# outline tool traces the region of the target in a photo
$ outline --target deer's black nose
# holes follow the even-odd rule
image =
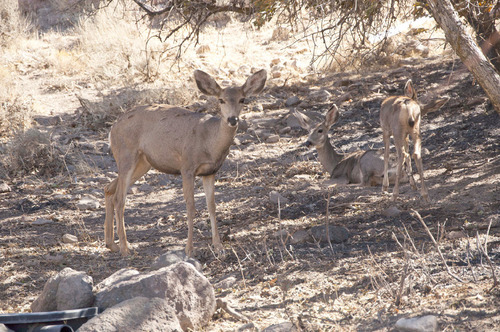
[[[304,146],[309,148],[310,147],[313,145],[309,140],[304,143],[303,144]]]
[[[235,126],[238,124],[239,118],[235,116],[231,116],[233,117],[229,117],[227,120],[230,125],[234,127]]]

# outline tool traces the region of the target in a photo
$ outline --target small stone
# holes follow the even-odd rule
[[[290,322],[286,322],[282,323],[276,324],[266,327],[262,332],[293,332],[297,331],[297,328]]]
[[[387,217],[395,217],[401,214],[401,211],[396,207],[395,206],[391,206],[383,212],[383,215]]]
[[[254,112],[261,112],[263,111],[263,107],[262,104],[255,104],[252,108],[251,110]]]
[[[237,280],[237,279],[234,275],[230,275],[225,277],[220,281],[218,282],[213,286],[217,289],[221,289],[223,290],[231,288],[236,284]]]
[[[276,143],[280,141],[280,136],[276,134],[272,134],[274,135],[270,135],[266,140],[266,142],[271,144]]]
[[[81,198],[76,205],[77,208],[81,210],[95,210],[100,208],[100,205],[96,198],[90,196],[86,196],[82,198]]]
[[[271,59],[271,64],[274,65],[275,65],[279,64],[281,60],[279,59],[281,58],[276,58],[272,60]]]
[[[62,242],[65,243],[76,243],[78,242],[78,238],[74,235],[70,234],[64,234],[62,238]]]
[[[422,317],[408,318],[402,318],[397,321],[395,325],[395,328],[400,331],[417,332],[433,332],[437,330],[437,317],[433,315],[427,315]]]
[[[308,242],[310,239],[311,241],[311,236],[307,230],[303,229],[295,231],[290,239],[290,243],[293,244],[302,244]]]
[[[191,258],[186,255],[184,250],[179,250],[175,251],[171,251],[164,254],[158,257],[153,263],[151,267],[152,270],[156,270],[173,265],[179,262],[186,262],[191,264],[200,272],[202,272],[202,266],[200,262],[193,258]]]
[[[1,182],[3,183],[0,183],[0,193],[11,192],[11,190],[10,186],[8,186],[5,182]]]
[[[349,238],[349,234],[348,230],[344,227],[332,225],[328,225],[328,232],[331,242],[337,244],[341,243],[345,241]],[[326,225],[319,225],[311,228],[310,233],[316,241],[323,243],[328,243],[328,239],[326,231]]]
[[[272,72],[272,78],[280,78],[282,75],[280,71],[279,71]]]
[[[279,130],[279,134],[281,135],[285,135],[291,132],[291,128],[287,126],[287,127],[282,128]]]
[[[281,205],[286,204],[288,203],[288,199],[281,195],[279,192],[275,191],[271,191],[269,194],[270,200],[272,203],[277,204],[279,203]]]
[[[64,256],[60,254],[53,255],[49,254],[48,254],[43,257],[46,259],[46,260],[55,264],[59,264],[64,261]]]
[[[316,102],[325,102],[329,100],[331,96],[331,92],[330,94],[327,90],[321,89],[322,90],[315,91],[311,93],[310,98],[312,100]]]
[[[299,97],[295,96],[290,96],[292,97],[287,98],[285,102],[285,106],[288,107],[295,106],[299,104],[300,104],[301,101]]]
[[[138,190],[142,192],[149,193],[153,191],[154,190],[153,186],[152,186],[147,183],[144,183],[139,186]]]
[[[458,239],[466,237],[465,233],[461,231],[452,231],[446,234],[446,238],[451,240]]]
[[[54,221],[49,219],[39,218],[32,222],[32,225],[40,225],[38,226],[43,225],[50,224],[54,223]]]

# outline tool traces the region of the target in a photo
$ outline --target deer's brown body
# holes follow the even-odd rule
[[[266,72],[262,70],[249,77],[243,86],[222,89],[209,75],[201,71],[195,71],[195,80],[200,90],[207,95],[217,96],[221,103],[221,118],[192,112],[184,108],[166,105],[140,106],[119,118],[110,131],[110,139],[111,149],[118,166],[118,177],[105,187],[106,218],[105,223],[105,245],[113,251],[120,251],[122,255],[127,255],[129,250],[124,223],[124,209],[127,192],[130,186],[152,168],[168,174],[181,174],[183,183],[183,192],[186,203],[188,224],[188,239],[185,252],[192,256],[193,248],[193,221],[195,213],[194,196],[194,180],[197,175],[202,177],[212,229],[212,243],[217,251],[223,250],[216,223],[214,191],[215,175],[225,159],[235,136],[240,112],[245,97],[263,91],[266,79]],[[116,218],[118,238],[119,246],[114,242],[114,222]]]
[[[399,180],[403,167],[405,163],[405,169],[409,177],[412,187],[417,188],[413,177],[409,149],[409,137],[411,136],[414,145],[413,156],[420,176],[421,188],[421,195],[427,201],[429,201],[428,191],[425,185],[423,165],[421,155],[421,138],[420,133],[421,109],[417,99],[416,93],[410,80],[406,83],[405,90],[405,96],[392,96],[385,99],[382,103],[380,113],[380,122],[383,133],[383,139],[385,148],[384,157],[384,173],[383,190],[387,191],[389,186],[388,175],[388,167],[390,147],[390,137],[393,136],[397,154],[396,180],[394,185],[393,194],[393,200],[396,200],[399,194]]]
[[[330,178],[346,183],[361,184],[367,186],[374,186],[382,184],[384,172],[384,162],[381,150],[376,150],[358,151],[345,154],[336,152],[331,144],[328,136],[328,132],[331,127],[339,118],[339,112],[337,106],[334,104],[326,114],[324,121],[314,126],[310,118],[296,110],[295,115],[301,126],[309,132],[308,138],[305,144],[307,146],[314,146],[318,153],[318,159],[326,171],[330,174]],[[390,177],[393,183],[395,174],[391,170]]]

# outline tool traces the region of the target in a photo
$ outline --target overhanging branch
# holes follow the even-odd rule
[[[177,3],[174,1],[169,1],[166,5],[161,8],[157,8],[154,6],[147,4],[140,0],[133,0],[136,4],[150,16],[155,16],[163,14],[172,10],[173,9],[191,8],[193,9],[198,8],[202,8],[211,12],[211,13],[226,12],[233,12],[245,15],[249,15],[254,12],[254,8],[250,7],[240,6],[234,4],[221,6],[212,3],[201,1],[196,1],[188,2],[187,6],[183,2]]]

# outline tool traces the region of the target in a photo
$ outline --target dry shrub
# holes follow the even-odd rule
[[[31,97],[22,94],[17,87],[9,69],[7,68],[0,67],[0,85],[2,88],[0,91],[0,138],[10,136],[16,132],[26,130],[31,125],[33,110],[33,102]]]
[[[186,105],[192,102],[193,98],[192,91],[186,88],[168,89],[153,88],[141,90],[125,87],[125,88],[114,90],[99,101],[92,101],[79,97],[81,106],[77,112],[79,116],[77,125],[88,129],[97,130],[107,130],[120,114],[128,111],[134,107],[140,105],[157,104]]]
[[[25,132],[17,135],[7,144],[3,158],[0,165],[0,177],[5,178],[21,176],[29,174],[34,174],[38,176],[47,177],[53,176],[59,174],[65,167],[65,159],[63,154],[55,145],[48,134],[35,129],[30,129]]]
[[[32,115],[33,111],[31,98],[21,97],[19,94],[14,96],[0,96],[0,137],[5,137],[10,136],[16,132],[25,130],[30,127],[32,120]]]
[[[22,19],[20,19],[18,1],[0,1],[0,47],[4,47],[10,40],[15,39],[18,35],[21,28]]]

